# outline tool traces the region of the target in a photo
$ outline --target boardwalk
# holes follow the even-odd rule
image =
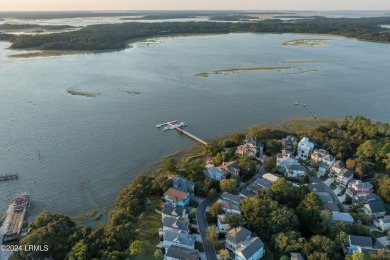
[[[207,146],[208,144],[208,143],[200,138],[195,136],[195,135],[192,134],[187,131],[186,131],[179,127],[174,127],[174,125],[170,123],[168,123],[169,126],[175,129],[182,134],[184,134],[196,141],[202,144],[203,145]]]

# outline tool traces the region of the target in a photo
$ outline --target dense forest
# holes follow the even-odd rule
[[[32,29],[38,28],[48,30],[55,30],[68,29],[75,28],[74,26],[66,25],[47,25],[29,24],[12,24],[6,23],[4,24],[0,24],[0,30],[5,30]]]
[[[271,19],[253,23],[251,22],[226,23],[222,22],[175,22],[153,23],[131,23],[91,25],[76,31],[45,35],[26,35],[16,36],[10,39],[12,43],[11,48],[19,49],[24,48],[31,48],[51,50],[114,50],[126,48],[129,41],[133,41],[141,38],[150,37],[171,35],[190,34],[218,34],[236,32],[282,33],[310,33],[340,35],[364,40],[384,42],[390,42],[390,30],[379,26],[385,24],[390,24],[390,17],[366,18],[330,18],[318,17],[314,19],[305,19],[293,21],[283,21],[279,19]]]
[[[195,195],[206,197],[214,201],[218,198],[218,193],[224,191],[235,192],[239,181],[234,175],[220,182],[212,181],[204,177],[205,158],[212,158],[213,164],[219,164],[224,160],[237,160],[240,168],[241,179],[246,180],[252,178],[256,171],[256,163],[249,157],[236,157],[234,148],[248,137],[255,137],[265,144],[266,154],[273,155],[282,148],[279,140],[289,134],[293,134],[298,137],[307,136],[316,142],[317,147],[326,148],[339,159],[347,160],[347,167],[355,170],[357,178],[371,177],[373,173],[380,173],[380,177],[374,179],[376,188],[386,203],[390,203],[390,147],[389,124],[372,121],[361,116],[347,116],[338,122],[330,122],[326,125],[287,132],[283,130],[253,127],[246,133],[235,133],[229,136],[210,141],[199,158],[197,148],[190,154],[180,160],[168,159],[150,175],[141,175],[134,179],[131,184],[122,190],[117,198],[114,209],[108,213],[108,221],[93,228],[86,226],[78,226],[67,216],[46,212],[41,213],[29,226],[29,234],[20,241],[20,245],[49,245],[49,252],[28,252],[20,251],[13,255],[13,259],[42,259],[49,256],[55,259],[127,259],[135,252],[136,245],[151,241],[140,241],[140,236],[144,231],[140,226],[144,223],[147,216],[154,214],[154,210],[161,202],[160,197],[171,185],[170,175],[179,174],[188,180],[195,182]],[[308,259],[344,259],[341,243],[345,243],[348,234],[363,235],[370,235],[369,227],[362,224],[347,225],[341,222],[329,226],[331,212],[320,210],[322,201],[304,185],[297,187],[280,177],[269,190],[261,190],[254,198],[242,200],[241,208],[247,227],[261,237],[270,247],[276,259],[288,259],[289,252],[298,250]],[[388,259],[389,252],[380,251],[377,255],[372,255],[368,258],[355,258],[358,259]],[[214,218],[219,214],[219,209],[211,205],[210,211]],[[154,243],[151,247],[155,251]],[[157,226],[154,232],[158,233]],[[163,259],[159,256],[154,259]],[[158,216],[159,226],[161,220]]]

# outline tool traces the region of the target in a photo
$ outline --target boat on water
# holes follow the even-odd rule
[[[16,240],[20,237],[22,230],[22,225],[26,218],[28,213],[29,201],[29,196],[26,192],[13,199],[9,205],[7,210],[5,214],[4,221],[2,225],[2,229],[4,233],[3,236],[3,242],[7,242],[11,241]]]
[[[294,104],[295,106],[299,105],[299,104],[297,100]]]
[[[173,128],[174,127],[167,126],[162,129],[163,131],[172,130]]]

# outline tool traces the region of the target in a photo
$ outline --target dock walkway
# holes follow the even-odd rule
[[[184,134],[196,141],[202,144],[203,145],[207,146],[208,144],[207,142],[198,137],[179,127],[174,127],[174,125],[170,123],[168,123],[169,126],[177,130],[179,133]]]
[[[18,179],[19,175],[18,177],[18,174],[8,174],[6,175],[0,175],[0,181],[5,181],[14,179]]]

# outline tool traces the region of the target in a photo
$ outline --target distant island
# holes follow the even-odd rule
[[[87,51],[108,50],[118,50],[126,48],[130,42],[138,41],[150,37],[156,37],[189,34],[220,34],[245,32],[260,33],[299,33],[322,34],[337,35],[364,40],[380,42],[390,42],[390,29],[380,26],[390,24],[390,17],[362,18],[334,18],[316,17],[311,19],[302,19],[291,21],[283,21],[279,19],[271,19],[255,22],[239,22],[235,23],[227,22],[174,22],[152,23],[128,23],[91,25],[76,31],[67,32],[45,35],[23,35],[17,36],[0,34],[0,39],[12,42],[11,49],[25,49],[30,48],[44,50],[83,50]]]

